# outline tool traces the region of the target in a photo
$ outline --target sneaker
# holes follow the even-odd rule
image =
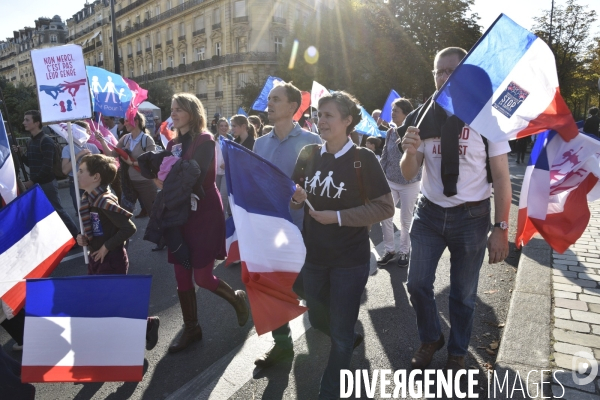
[[[409,263],[409,255],[405,253],[400,253],[398,258],[397,265],[400,267],[407,267]]]
[[[16,343],[12,346],[12,350],[15,351],[22,351],[23,349],[23,345],[18,345],[20,344]]]
[[[146,336],[146,350],[152,350],[156,345],[158,341],[158,334],[160,322],[159,318],[156,316],[152,317],[148,317],[148,322]]]
[[[411,367],[414,369],[424,369],[431,363],[434,353],[443,347],[445,343],[444,337],[442,334],[439,339],[435,342],[427,343],[422,343],[420,347],[414,355],[411,361]]]
[[[395,256],[395,253],[388,252],[386,251],[382,257],[377,260],[377,264],[380,265],[385,265],[389,263]]]
[[[267,368],[280,362],[294,357],[294,352],[293,347],[287,348],[275,345],[262,356],[255,360],[254,364],[258,367],[263,368]]]

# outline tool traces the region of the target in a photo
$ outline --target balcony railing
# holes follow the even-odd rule
[[[173,45],[173,40],[171,39],[172,40],[167,40],[166,43],[168,45]]]
[[[139,50],[135,53],[138,55],[142,55],[142,50]]]
[[[243,23],[248,22],[248,16],[240,16],[242,17],[237,17],[233,18],[233,22],[236,23]]]
[[[93,24],[86,28],[81,30],[73,35],[67,37],[65,41],[67,42],[67,43],[77,39],[82,36],[98,27],[109,23],[111,19],[107,18],[105,18]]]
[[[103,61],[98,61],[97,65],[98,67],[102,67],[103,65]]]
[[[151,47],[147,47],[145,51],[147,52],[145,53],[148,53],[152,51],[152,48]]]
[[[17,54],[15,53],[17,52],[12,52],[2,57],[0,57],[0,61],[2,61],[11,57]]]
[[[0,72],[4,71],[9,70],[15,67],[15,64],[12,64],[5,67],[1,68],[0,67]]]
[[[92,46],[88,46],[83,49],[83,53],[86,53],[94,50],[95,49],[95,45],[90,45]]]
[[[162,45],[160,42],[159,44],[155,44],[155,49],[159,49],[163,46]]]
[[[136,33],[139,29],[152,26],[171,17],[179,14],[187,10],[204,2],[206,0],[189,0],[183,3],[149,19],[146,19],[142,22],[131,27],[126,28],[122,31],[117,33],[117,39],[120,39],[131,34]],[[117,17],[131,10],[140,5],[145,3],[150,0],[137,0],[137,1],[126,7],[116,13]]]
[[[178,39],[180,42],[186,40],[186,36],[184,35],[180,36],[179,35]]]
[[[102,46],[102,41],[96,41],[96,47],[98,47]]]
[[[275,15],[272,19],[273,22],[276,23],[282,24],[286,24],[286,19],[281,17],[275,17]]]
[[[28,59],[24,60],[18,61],[18,65],[22,65],[30,62],[30,59]]]
[[[215,94],[215,98],[222,98],[223,96],[223,91],[216,91]]]
[[[214,30],[219,29],[221,28],[221,24],[220,22],[216,24],[214,24],[212,25],[212,29]]]
[[[133,54],[128,54],[127,57],[129,59],[133,59]]]
[[[147,82],[177,74],[187,73],[199,71],[221,65],[228,64],[248,62],[277,62],[277,54],[273,52],[248,52],[246,53],[240,53],[230,54],[223,56],[215,56],[210,59],[195,61],[190,64],[182,64],[175,68],[168,68],[164,71],[160,71],[139,76],[134,77],[141,82]]]
[[[208,94],[206,93],[202,93],[200,94],[196,94],[196,96],[197,98],[202,100],[204,99],[208,99]]]
[[[205,28],[203,28],[199,30],[193,32],[193,35],[194,37],[198,35],[206,33],[205,32]]]

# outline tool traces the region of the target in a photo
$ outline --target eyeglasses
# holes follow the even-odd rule
[[[448,68],[444,69],[440,69],[438,70],[436,69],[432,70],[433,75],[437,77],[440,77],[444,75],[445,74],[449,76],[453,73],[455,69],[453,68]]]

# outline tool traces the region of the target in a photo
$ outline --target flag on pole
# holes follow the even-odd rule
[[[380,137],[386,137],[387,133],[383,131],[379,130],[376,122],[372,116],[363,108],[365,107],[360,106],[361,114],[361,120],[355,128],[355,131],[361,134],[369,136]]]
[[[152,276],[137,275],[100,275],[62,278],[27,280],[27,298],[21,378],[23,382],[81,382],[142,381],[148,309]]]
[[[311,94],[308,92],[303,91],[301,92],[302,100],[300,106],[297,111],[293,117],[294,122],[295,121],[299,121],[305,111],[309,108],[311,101]]]
[[[0,113],[0,195],[6,205],[18,196],[17,185],[16,173],[12,155],[11,148],[1,112]]]
[[[392,103],[397,99],[402,97],[396,92],[396,91],[392,89],[389,94],[383,107],[381,113],[380,118],[389,123],[392,122]]]
[[[135,116],[141,103],[147,99],[148,91],[140,87],[135,81],[125,78],[122,79],[125,81],[132,93],[132,98],[128,108],[127,109],[125,115],[126,120],[133,126],[136,126],[134,119]]]
[[[237,113],[237,114],[246,116],[247,117],[248,115],[242,107],[239,107]]]
[[[324,86],[315,81],[313,81],[311,92],[311,106],[315,108],[318,108],[318,103],[319,99],[330,93]]]
[[[259,95],[253,104],[252,109],[263,112],[267,110],[268,96],[270,92],[274,87],[278,83],[285,83],[281,78],[269,76],[266,81]]]
[[[23,306],[25,298],[25,283],[20,280],[28,278],[36,278],[45,277],[49,275],[75,243],[75,241],[57,213],[39,186],[39,184],[30,189],[0,210],[0,296],[5,314],[10,317],[17,313]]]
[[[494,23],[471,50],[435,96],[435,100],[448,112],[457,116],[486,138],[494,142],[524,137],[549,129],[555,130],[567,141],[573,139],[578,133],[573,117],[560,93],[554,56],[547,44],[542,40],[507,17],[502,13]]]
[[[87,141],[91,137],[87,134],[86,129],[76,124],[71,125],[74,143],[81,148]],[[48,125],[54,132],[62,137],[68,141],[68,131],[66,123],[60,123],[56,124]]]
[[[93,110],[104,115],[124,118],[127,110],[129,107],[134,95],[127,83],[122,76],[98,67],[87,66],[86,69],[92,98]]]
[[[162,123],[160,127],[161,142],[166,150],[168,142],[173,139],[176,135],[176,134],[173,130],[173,122],[171,117],[170,117]]]
[[[600,199],[600,186],[598,182],[600,175],[600,141],[583,134],[579,134],[567,143],[556,131],[546,131],[537,136],[523,180],[519,205],[517,236],[515,242],[518,247],[527,243],[538,231],[555,251],[562,253],[580,238],[587,226],[590,216],[588,202]]]
[[[254,153],[231,141],[225,140],[223,146],[228,193],[233,220],[228,222],[227,229],[228,258],[242,260],[242,280],[246,286],[256,330],[259,335],[272,331],[305,312],[306,307],[301,307],[292,287],[304,263],[306,251],[300,230],[293,224],[289,208],[289,202],[295,190],[295,184],[281,170]]]

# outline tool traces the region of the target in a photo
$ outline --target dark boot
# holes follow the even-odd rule
[[[237,315],[239,325],[244,326],[248,320],[249,314],[249,309],[246,302],[247,296],[244,290],[238,290],[234,292],[232,288],[225,282],[223,280],[219,280],[218,288],[213,292],[221,297],[231,304],[235,310]]]
[[[184,323],[184,329],[182,333],[175,343],[169,347],[169,352],[173,353],[178,352],[186,348],[194,342],[202,339],[202,331],[198,323],[196,294],[194,288],[186,291],[178,291],[179,300],[182,312]]]

